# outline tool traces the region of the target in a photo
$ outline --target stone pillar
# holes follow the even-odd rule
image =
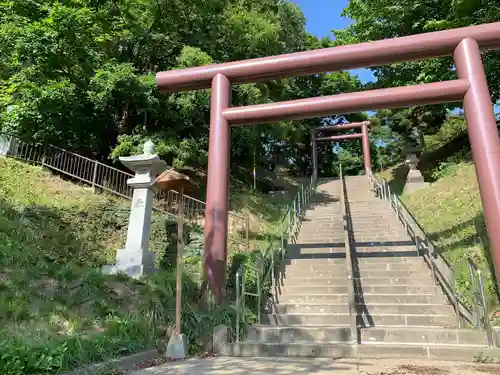
[[[154,145],[150,140],[144,144],[144,153],[140,155],[125,157],[120,157],[120,160],[126,167],[135,172],[135,176],[127,181],[127,184],[134,189],[133,194],[126,241],[124,248],[117,251],[115,266],[105,266],[103,270],[106,273],[115,273],[119,272],[124,273],[131,277],[139,277],[145,274],[150,273],[154,270],[154,254],[149,251],[149,241],[152,213],[153,198],[154,196],[152,188],[157,174],[165,169],[166,165],[154,152]]]
[[[369,139],[368,127],[371,123],[367,121],[363,122],[361,127],[362,133],[362,147],[364,159],[364,164],[365,174],[368,174],[372,167],[371,156],[370,144]]]
[[[312,175],[313,181],[316,181],[318,176],[318,171],[317,150],[317,143],[315,138],[315,134],[314,131],[311,135],[311,148],[312,168]]]

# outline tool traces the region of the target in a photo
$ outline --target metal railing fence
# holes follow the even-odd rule
[[[127,185],[127,180],[135,176],[134,175],[103,163],[52,145],[37,145],[25,142],[16,137],[10,135],[0,134],[0,156],[5,156],[49,169],[91,186],[96,191],[100,189],[126,199],[132,199],[133,189]],[[228,220],[228,234],[229,242],[244,247],[247,251],[250,250],[250,225],[249,218],[230,212]],[[154,209],[170,216],[175,219],[179,209],[179,193],[174,190],[155,192]],[[184,194],[184,214],[186,221],[204,227],[205,202]]]

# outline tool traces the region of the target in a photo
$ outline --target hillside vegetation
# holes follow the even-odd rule
[[[129,211],[129,201],[93,193],[90,188],[69,183],[39,168],[6,158],[0,158],[0,281],[0,351],[2,356],[0,371],[1,375],[38,374],[54,374],[83,364],[163,345],[167,332],[173,321],[175,300],[175,280],[173,267],[165,267],[164,254],[170,240],[165,233],[166,218],[162,215],[154,214],[151,247],[156,253],[159,272],[138,282],[123,276],[104,276],[100,270],[101,265],[113,263],[116,252],[124,243]],[[233,326],[234,310],[229,304],[210,312],[197,305],[200,282],[202,248],[189,254],[184,281],[183,331],[188,335],[192,351],[200,350],[202,333],[216,324],[223,323]],[[252,254],[232,252],[229,261],[230,270],[234,269],[234,263],[251,260]],[[262,217],[272,216],[261,200],[264,195],[251,197],[262,207]],[[255,281],[251,275],[247,275],[250,290]],[[244,195],[240,188],[239,196]]]
[[[471,288],[468,270],[467,258],[471,257],[478,266],[484,270],[487,280],[487,289],[491,303],[495,306],[498,302],[493,264],[491,258],[482,207],[474,165],[471,160],[467,146],[460,151],[447,157],[431,170],[422,170],[423,174],[431,175],[433,180],[427,187],[409,194],[403,192],[405,168],[397,167],[386,171],[380,174],[390,183],[392,188],[398,193],[402,192],[401,199],[437,246],[444,257],[456,270],[458,290],[462,292],[470,292]]]

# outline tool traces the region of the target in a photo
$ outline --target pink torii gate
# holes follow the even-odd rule
[[[317,146],[317,142],[324,141],[341,141],[353,139],[361,139],[362,145],[364,165],[366,175],[370,171],[372,166],[371,159],[371,155],[368,131],[368,129],[371,125],[371,121],[364,121],[362,122],[357,122],[317,128],[313,129],[311,136],[312,153],[313,179],[316,180],[318,176]],[[316,133],[320,132],[324,133],[338,131],[354,129],[358,129],[359,128],[361,129],[361,133],[348,134],[324,137],[316,137]]]
[[[480,51],[500,49],[500,23],[487,24],[365,43],[288,54],[158,73],[156,79],[157,87],[164,92],[178,92],[188,90],[212,88],[205,229],[204,276],[209,282],[218,302],[222,301],[225,282],[225,271],[227,251],[228,196],[230,145],[230,126],[236,126],[328,116],[370,110],[463,101],[468,130],[497,278],[500,281],[500,143]],[[278,79],[283,77],[315,74],[319,73],[377,66],[405,61],[450,56],[454,57],[458,79],[441,82],[328,96],[274,103],[236,107],[231,107],[231,85]]]

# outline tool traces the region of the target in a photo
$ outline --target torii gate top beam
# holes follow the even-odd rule
[[[177,92],[189,90],[210,88],[213,78],[219,74],[223,75],[233,84],[251,83],[293,76],[302,76],[331,71],[379,66],[406,61],[424,59],[452,55],[459,43],[464,39],[471,38],[477,41],[481,50],[500,49],[500,22],[481,25],[434,32],[377,41],[281,55],[205,66],[157,73],[156,80],[158,89],[167,92]]]
[[[365,125],[369,127],[371,126],[371,122],[369,121],[364,121],[362,122],[355,122],[344,124],[335,125],[322,127],[315,128],[314,127],[313,132],[332,132],[346,130],[361,128],[364,124]]]

